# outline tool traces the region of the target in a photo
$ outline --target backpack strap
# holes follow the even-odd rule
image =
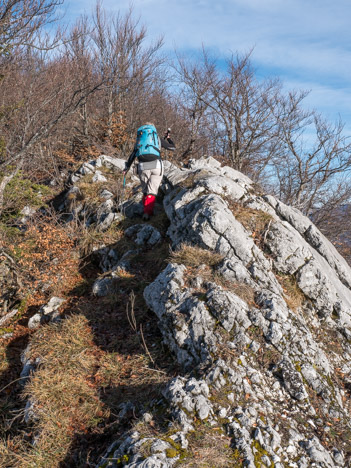
[[[156,150],[160,155],[161,153],[161,152],[157,145],[158,141],[157,142],[158,138],[157,134],[154,130],[152,133],[152,138],[154,142],[154,145],[149,144],[145,146],[147,147],[151,147]]]
[[[160,149],[153,145],[148,144],[147,146],[146,144],[146,149],[148,147],[152,147],[154,149],[160,154],[161,153]]]

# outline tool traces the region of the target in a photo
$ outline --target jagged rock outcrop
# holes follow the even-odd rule
[[[70,214],[71,219],[77,218],[87,226],[95,225],[98,230],[105,231],[111,226],[113,222],[122,220],[124,216],[133,217],[143,214],[143,208],[141,202],[142,195],[138,192],[131,196],[126,200],[122,193],[123,176],[122,172],[125,166],[125,161],[121,159],[112,157],[105,155],[101,155],[97,159],[86,162],[74,173],[69,177],[68,184],[68,189],[63,202],[59,209]],[[81,186],[82,182],[94,186],[95,193],[95,200],[92,200],[85,196]],[[106,188],[106,183],[115,188],[115,193],[113,193]],[[132,180],[137,181],[137,177],[132,175]]]
[[[167,163],[164,186],[164,207],[170,222],[168,233],[174,249],[180,249],[183,243],[222,254],[222,261],[210,269],[203,265],[190,269],[184,264],[170,263],[143,293],[148,307],[156,314],[164,341],[183,370],[164,390],[164,404],[173,420],[175,437],[182,442],[171,456],[160,438],[150,441],[163,449],[144,458],[139,455],[146,440],[136,433],[128,434],[111,448],[101,466],[119,466],[115,460],[129,467],[172,467],[186,444],[187,435],[196,429],[199,419],[209,425],[220,424],[233,441],[233,466],[348,467],[351,457],[349,439],[351,431],[350,405],[351,357],[351,269],[333,246],[308,219],[298,211],[269,196],[257,193],[253,183],[244,175],[209,158],[190,162],[188,168],[179,169]]]

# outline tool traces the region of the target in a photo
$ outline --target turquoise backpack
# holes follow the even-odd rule
[[[153,125],[144,125],[139,127],[137,131],[137,139],[135,149],[136,147],[136,157],[139,157],[143,155],[147,155],[151,154],[160,157],[159,141],[156,129]]]

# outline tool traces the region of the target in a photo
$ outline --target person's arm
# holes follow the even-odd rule
[[[165,137],[164,138],[160,138],[161,143],[161,147],[167,150],[174,151],[175,149],[175,145],[173,141],[171,139],[169,135],[170,132],[168,131],[165,135]]]
[[[124,172],[127,172],[130,168],[136,156],[136,152],[137,154],[136,148],[134,148],[133,152],[132,152],[127,161],[125,164],[125,167]]]

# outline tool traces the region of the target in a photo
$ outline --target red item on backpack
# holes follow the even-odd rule
[[[148,194],[150,195],[144,195],[143,199],[144,213],[152,216],[156,199],[156,198],[154,195]]]

